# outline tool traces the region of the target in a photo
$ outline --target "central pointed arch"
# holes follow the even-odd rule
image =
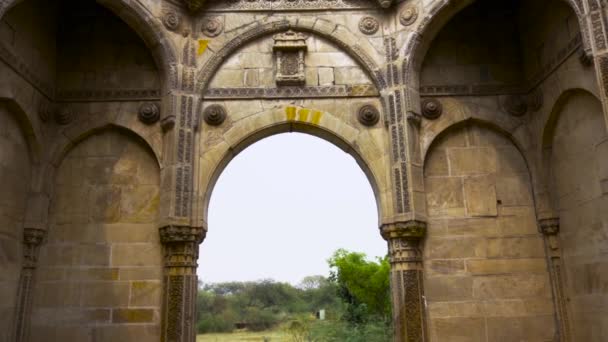
[[[302,116],[292,118],[285,112],[296,111],[302,113],[301,109],[293,106],[275,108],[261,112],[239,121],[232,127],[222,132],[221,128],[206,125],[202,128],[199,138],[199,158],[197,163],[198,187],[198,192],[201,202],[197,209],[199,220],[206,226],[209,202],[214,187],[223,170],[236,155],[254,143],[267,137],[281,133],[294,132],[309,134],[330,142],[352,156],[365,174],[371,186],[375,196],[380,224],[391,217],[392,203],[390,193],[390,177],[387,178],[385,165],[387,156],[381,152],[387,147],[379,145],[377,134],[350,125],[341,120],[331,113],[323,112],[316,112],[318,120],[313,119],[307,120]]]

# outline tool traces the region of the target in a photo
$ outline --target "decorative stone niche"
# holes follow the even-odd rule
[[[274,42],[273,50],[276,58],[276,74],[275,78],[277,86],[298,86],[305,85],[305,66],[304,62],[307,49],[306,39],[309,37],[302,33],[290,30],[283,33],[277,34],[273,36]]]

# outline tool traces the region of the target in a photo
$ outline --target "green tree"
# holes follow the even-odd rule
[[[352,322],[365,322],[368,315],[375,315],[383,320],[388,321],[391,312],[390,295],[390,284],[389,280],[390,266],[387,257],[383,258],[379,258],[375,261],[369,261],[364,253],[350,252],[343,249],[338,249],[328,261],[329,265],[332,267],[331,276],[338,284],[338,294],[348,305],[345,319]]]

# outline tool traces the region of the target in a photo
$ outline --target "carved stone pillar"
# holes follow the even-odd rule
[[[38,258],[39,248],[46,234],[46,230],[35,228],[25,228],[23,235],[23,263],[18,288],[16,311],[14,316],[15,320],[14,325],[14,341],[20,342],[29,340],[27,334],[29,330],[29,320],[31,308],[32,292],[32,287],[34,283],[34,276]]]
[[[570,332],[569,319],[567,305],[567,298],[564,292],[564,287],[563,264],[561,256],[561,249],[558,235],[559,233],[559,218],[539,219],[539,224],[540,230],[544,237],[545,247],[552,286],[554,303],[559,327],[558,331],[559,335],[559,342],[565,342],[570,341]]]
[[[196,320],[195,309],[197,286],[197,277],[196,273],[199,245],[204,239],[206,232],[202,227],[178,226],[165,226],[160,229],[160,237],[163,244],[165,265],[162,323],[162,342],[194,342],[196,338],[195,324]]]
[[[422,254],[420,248],[420,244],[426,233],[426,223],[413,220],[412,221],[392,223],[381,226],[381,234],[388,243],[391,268],[391,290],[393,309],[394,342],[419,342],[428,341],[426,329],[425,302],[423,292]]]

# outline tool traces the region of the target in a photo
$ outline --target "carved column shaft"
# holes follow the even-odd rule
[[[32,295],[32,289],[37,262],[38,258],[39,248],[46,234],[45,230],[34,228],[24,228],[23,239],[23,260],[22,269],[19,281],[17,299],[18,301],[15,309],[14,336],[14,341],[19,342],[28,340],[29,322],[29,318],[31,309]]]
[[[540,230],[543,235],[551,283],[552,285],[554,303],[558,325],[559,341],[564,342],[570,341],[570,332],[569,319],[567,305],[567,298],[564,292],[564,287],[563,264],[561,256],[561,247],[559,241],[559,219],[554,218],[544,219],[539,221]]]
[[[391,268],[391,290],[393,309],[394,342],[418,342],[427,341],[424,293],[423,288],[422,255],[420,248],[420,244],[425,235],[426,226],[423,222],[415,221],[408,221],[384,225],[381,229],[382,236],[388,243]]]
[[[197,286],[197,277],[196,273],[199,245],[205,237],[205,230],[199,227],[179,226],[167,226],[160,229],[160,235],[164,248],[165,267],[162,324],[162,331],[161,342],[194,342],[196,338],[196,324],[195,309]]]

